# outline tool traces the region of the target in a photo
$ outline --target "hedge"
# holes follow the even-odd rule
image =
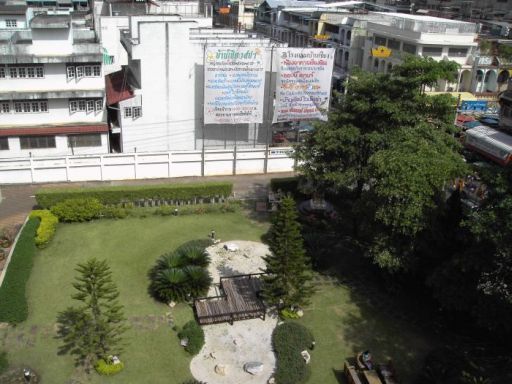
[[[301,355],[301,352],[310,348],[313,341],[313,337],[311,333],[307,328],[296,322],[285,322],[274,330],[272,337],[273,346],[276,354],[277,364],[275,373],[275,377],[277,384],[300,384],[306,382],[310,375],[310,369]]]
[[[195,320],[191,320],[185,324],[181,332],[178,333],[178,337],[181,339],[188,339],[188,343],[185,349],[188,353],[192,355],[196,355],[200,351],[203,346],[205,341],[205,337],[203,329],[199,326]]]
[[[59,202],[51,207],[51,212],[59,218],[59,220],[66,222],[82,222],[91,220],[100,217],[104,207],[97,198],[74,198]]]
[[[137,186],[121,186],[93,188],[43,189],[36,193],[36,200],[39,206],[46,209],[53,207],[57,203],[70,199],[83,198],[97,198],[102,204],[109,205],[113,205],[125,202],[133,202],[143,199],[178,200],[180,201],[191,200],[195,198],[201,198],[206,199],[218,196],[231,196],[233,185],[227,182],[212,182],[210,183],[176,184],[168,184]]]
[[[40,223],[36,233],[35,242],[36,246],[40,248],[45,248],[51,240],[55,234],[57,225],[59,220],[56,216],[52,214],[49,210],[35,210],[31,212],[30,217],[39,219]]]
[[[19,323],[25,321],[28,315],[28,306],[25,291],[27,282],[29,278],[33,263],[33,259],[36,249],[34,240],[36,231],[39,224],[39,219],[31,217],[28,221],[22,231],[16,245],[2,285],[0,288],[0,322]]]

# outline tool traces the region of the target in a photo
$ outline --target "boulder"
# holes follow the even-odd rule
[[[238,251],[239,250],[239,246],[236,244],[232,243],[228,243],[224,245],[224,247],[227,251],[234,252]]]
[[[219,364],[215,366],[214,370],[218,375],[225,376],[227,372],[227,366],[222,364]]]
[[[300,318],[302,318],[304,314],[303,310],[302,309],[298,309],[296,312],[297,316]]]
[[[306,364],[309,364],[311,357],[308,351],[306,350],[305,350],[301,352],[301,354]]]
[[[244,371],[252,375],[256,375],[261,373],[262,372],[264,367],[263,363],[259,362],[248,362],[244,364]]]

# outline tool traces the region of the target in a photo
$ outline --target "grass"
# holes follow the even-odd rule
[[[363,297],[357,295],[346,286],[334,283],[320,278],[317,282],[317,290],[312,298],[312,302],[304,311],[304,317],[297,321],[309,328],[313,333],[316,343],[315,350],[311,352],[312,356],[311,363],[312,375],[308,382],[312,384],[316,383],[329,384],[346,383],[343,374],[343,368],[344,358],[353,357],[359,352],[369,349],[377,363],[392,359],[402,383],[413,383],[416,376],[421,368],[424,356],[432,349],[432,341],[421,331],[413,327],[405,321],[395,318],[392,313],[377,310]]]
[[[29,316],[27,321],[17,326],[0,329],[0,349],[8,350],[10,366],[29,366],[41,375],[44,383],[121,383],[125,384],[181,382],[191,378],[189,370],[190,356],[180,347],[175,333],[168,322],[166,314],[171,311],[176,325],[182,326],[194,316],[189,306],[181,304],[171,310],[164,304],[155,302],[147,293],[148,283],[147,273],[159,255],[169,251],[188,241],[206,237],[214,228],[219,239],[226,240],[240,239],[258,241],[267,228],[266,224],[256,223],[237,213],[169,217],[130,218],[122,220],[102,220],[88,223],[72,224],[59,224],[55,238],[47,248],[38,252],[34,260],[34,267],[27,285]],[[119,375],[107,378],[95,374],[87,375],[73,365],[72,356],[56,354],[61,341],[55,339],[55,322],[57,313],[73,303],[70,297],[73,291],[71,284],[76,274],[74,270],[76,264],[92,256],[107,259],[120,292],[120,299],[130,326],[125,338],[127,346],[121,356],[126,368]]]

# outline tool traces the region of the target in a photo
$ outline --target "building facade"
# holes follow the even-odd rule
[[[70,14],[57,14],[41,13],[26,19],[28,28],[0,29],[0,157],[36,156],[97,153],[108,153],[108,127],[106,123],[104,107],[104,79],[103,75],[101,47],[93,30],[74,26]]]

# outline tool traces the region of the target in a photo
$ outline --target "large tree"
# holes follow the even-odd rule
[[[312,288],[310,284],[311,276],[311,269],[310,262],[305,252],[299,224],[297,220],[297,212],[294,200],[290,196],[283,198],[279,208],[272,218],[272,223],[268,233],[268,242],[271,253],[265,257],[267,275],[263,277],[264,281],[263,290],[263,296],[268,303],[286,307],[306,304],[312,293]]]
[[[328,122],[317,125],[316,129],[298,148],[296,154],[301,172],[320,189],[349,193],[353,201],[350,217],[343,217],[353,221],[354,235],[359,240],[367,243],[368,254],[382,267],[392,271],[411,268],[415,265],[414,238],[428,226],[432,212],[442,197],[443,189],[449,181],[465,172],[464,162],[458,152],[458,144],[453,136],[453,98],[447,95],[430,96],[423,93],[422,89],[433,84],[438,78],[450,78],[457,67],[454,63],[438,63],[433,60],[409,57],[402,66],[395,68],[392,74],[379,74],[356,72],[349,82],[346,93],[331,114]]]
[[[76,356],[77,364],[82,365],[88,370],[98,359],[107,359],[110,354],[119,354],[122,350],[121,345],[122,335],[126,328],[122,307],[118,302],[119,292],[112,278],[112,273],[106,261],[93,258],[79,265],[75,270],[79,273],[73,285],[77,292],[71,296],[82,304],[77,307],[69,307],[58,315],[59,335],[64,342],[60,352],[68,352]]]

